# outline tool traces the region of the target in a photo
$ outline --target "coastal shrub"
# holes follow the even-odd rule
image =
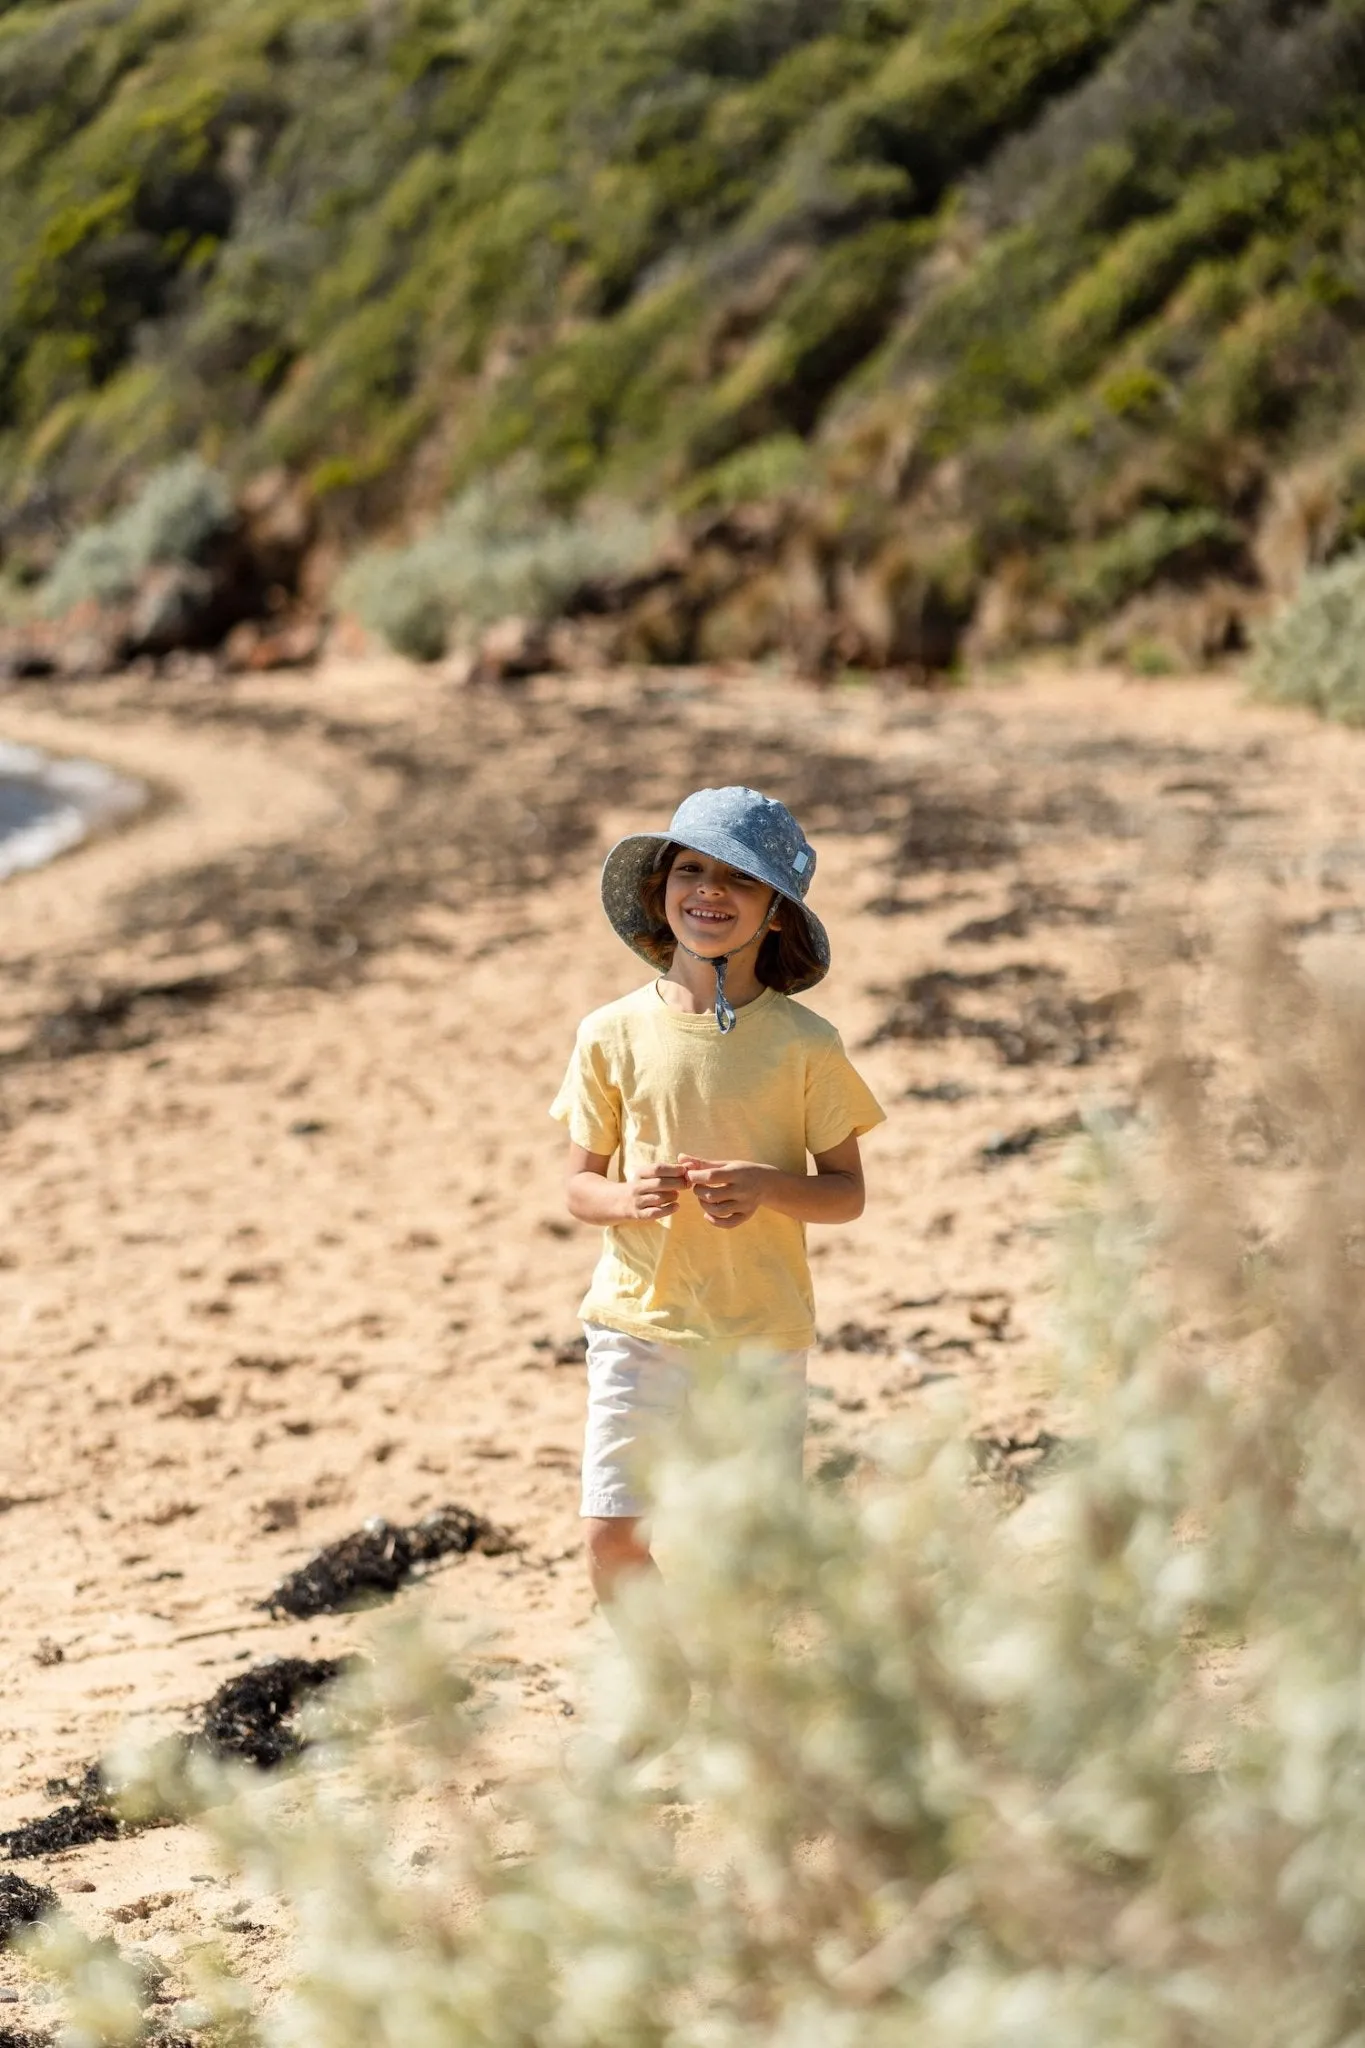
[[[810,448],[797,435],[782,432],[764,440],[749,444],[691,481],[677,496],[680,509],[730,510],[743,504],[778,498],[800,489],[815,473]]]
[[[232,499],[224,478],[195,455],[186,455],[153,472],[127,508],[109,520],[90,527],[75,536],[61,554],[40,594],[41,607],[52,616],[62,615],[83,602],[114,603],[129,598],[145,570],[156,563],[198,560],[208,544],[232,522]]]
[[[594,582],[630,574],[648,559],[657,542],[657,525],[623,507],[607,506],[565,518],[550,515],[521,482],[504,478],[473,487],[456,498],[429,532],[405,547],[368,549],[352,562],[340,583],[338,597],[398,652],[420,661],[438,660],[455,640],[468,641],[499,619],[514,616],[533,622],[548,622],[575,594]]]
[[[1026,126],[1051,93],[1075,85],[1111,48],[1144,0],[1100,0],[1100,4],[1078,4],[1078,0],[970,0],[970,4],[932,9],[924,30],[898,44],[874,79],[854,93],[837,115],[840,155],[883,161],[899,169],[906,181],[906,201],[925,211],[935,205],[947,183],[972,168],[1012,130]]]
[[[1062,565],[1061,586],[1083,618],[1094,618],[1114,609],[1161,578],[1183,577],[1187,580],[1236,566],[1243,542],[1239,527],[1224,514],[1209,508],[1194,507],[1181,510],[1151,507],[1137,513],[1125,526],[1095,542],[1073,546]]]
[[[1296,598],[1262,629],[1257,637],[1252,664],[1253,684],[1258,694],[1273,701],[1307,705],[1325,716],[1350,724],[1365,724],[1365,548],[1357,547],[1337,560],[1306,572]]]
[[[1365,35],[1353,0],[1332,0],[1322,7],[1286,10],[1278,0],[1222,0],[1214,8],[1198,0],[1174,0],[1145,10],[1128,35],[1074,91],[1055,97],[1034,127],[1005,143],[973,183],[970,202],[996,228],[1049,211],[1078,173],[1087,176],[1097,150],[1113,150],[1121,138],[1138,149],[1133,174],[1110,190],[1111,229],[1181,197],[1189,175],[1236,154],[1254,155],[1314,130],[1323,107],[1365,82]]]
[[[1284,173],[1277,160],[1238,161],[1194,186],[1170,212],[1135,226],[1111,244],[1099,261],[1084,272],[1049,312],[1044,336],[1049,348],[1063,353],[1079,375],[1091,369],[1114,338],[1156,310],[1191,266],[1217,252],[1232,254],[1255,232],[1278,194]]]
[[[1359,990],[1322,988],[1257,933],[1254,970],[1234,985],[1190,987],[1200,933],[1139,942],[1151,1084],[1142,1119],[1122,1134],[1096,1119],[1074,1153],[1059,1229],[1058,1357],[1070,1441],[1044,1443],[1033,1482],[1004,1491],[978,1472],[956,1403],[926,1396],[862,1456],[835,1442],[806,1490],[767,1425],[761,1372],[714,1384],[657,1478],[667,1591],[642,1586],[626,1613],[637,1728],[663,1722],[677,1698],[680,1653],[695,1684],[689,1729],[652,1776],[622,1765],[611,1743],[579,1738],[535,1786],[482,1802],[476,1666],[414,1629],[380,1638],[342,1726],[284,1781],[203,1771],[188,1789],[233,1868],[285,1897],[297,1927],[286,1986],[267,2006],[220,1971],[201,1991],[231,2039],[268,2048],[886,2048],[1092,2048],[1095,2042],[1215,2048],[1341,2048],[1365,2029],[1365,1783],[1360,1772],[1365,1480],[1360,1213],[1365,1191],[1365,1020]],[[66,1937],[84,2015],[98,2016],[99,1958]],[[428,1800],[421,1858],[398,1854],[418,1791]]]

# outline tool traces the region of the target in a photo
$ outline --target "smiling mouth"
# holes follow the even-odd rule
[[[694,922],[714,929],[718,929],[731,924],[735,921],[733,913],[689,908],[685,908],[684,915]]]

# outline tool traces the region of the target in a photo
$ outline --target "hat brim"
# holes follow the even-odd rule
[[[661,850],[674,837],[670,833],[632,834],[615,843],[605,858],[601,878],[601,896],[606,915],[617,935],[640,957],[655,967],[658,963],[642,943],[651,933],[640,899],[640,887]],[[792,986],[790,993],[801,993],[815,986],[829,971],[831,955],[829,938],[824,925],[796,893],[773,876],[756,870],[751,851],[719,830],[686,842],[693,849],[751,876],[771,889],[802,916],[808,933],[810,951],[819,963],[818,970]]]

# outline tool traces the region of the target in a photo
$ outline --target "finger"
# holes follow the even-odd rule
[[[731,1176],[726,1168],[715,1166],[693,1172],[689,1177],[689,1183],[696,1190],[715,1190],[727,1187],[731,1184]]]

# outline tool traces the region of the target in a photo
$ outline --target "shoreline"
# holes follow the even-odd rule
[[[153,790],[146,782],[121,773],[89,756],[53,754],[0,736],[0,788],[31,792],[37,804],[6,831],[0,809],[0,882],[37,869],[84,844],[99,833],[134,821],[152,802]]]

